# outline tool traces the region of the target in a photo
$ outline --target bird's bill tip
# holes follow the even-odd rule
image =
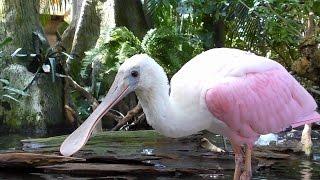
[[[126,95],[129,93],[129,86],[126,84],[122,82],[115,81],[112,85],[106,96],[103,100],[90,116],[71,134],[66,138],[60,147],[60,153],[65,156],[70,156],[77,152],[78,151],[85,145],[89,138],[95,126],[108,111],[118,102]]]

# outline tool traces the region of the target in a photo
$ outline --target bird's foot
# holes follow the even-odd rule
[[[252,176],[252,172],[250,171],[245,171],[241,174],[240,179],[241,180],[250,180]]]
[[[225,152],[226,151],[218,147],[213,144],[206,138],[202,138],[201,141],[201,147],[202,147],[211,151],[221,153]]]

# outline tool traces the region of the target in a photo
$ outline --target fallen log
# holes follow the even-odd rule
[[[11,167],[14,168],[27,168],[45,165],[53,164],[71,162],[82,162],[86,160],[82,158],[67,157],[54,155],[48,155],[32,153],[3,153],[5,154],[0,154],[0,167],[7,168]]]
[[[59,155],[59,147],[66,136],[61,136],[46,138],[22,140],[22,153],[8,153],[0,154],[0,167],[4,167],[7,169],[13,169],[17,167],[28,168],[28,172],[53,173],[59,173],[80,176],[112,176],[116,175],[131,176],[142,176],[146,175],[159,176],[176,176],[177,173],[183,176],[205,174],[232,174],[234,166],[233,153],[221,153],[213,152],[209,149],[201,147],[201,140],[205,134],[201,133],[183,138],[175,139],[165,137],[152,130],[145,131],[112,131],[104,132],[93,135],[85,146],[71,158],[66,158]],[[275,144],[268,146],[255,147],[253,155],[253,168],[268,167],[275,163],[286,161],[299,158],[300,154],[298,141],[293,141],[289,143]],[[211,138],[205,137],[219,147],[224,146],[221,137],[213,136]],[[0,171],[5,168],[0,168]]]

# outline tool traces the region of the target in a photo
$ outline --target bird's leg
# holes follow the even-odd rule
[[[252,145],[247,145],[246,151],[245,154],[245,168],[243,173],[242,174],[241,173],[240,180],[247,180],[251,179],[252,175],[251,161],[252,149]]]
[[[235,168],[233,180],[239,180],[240,178],[242,165],[243,163],[243,154],[241,148],[241,146],[235,145],[235,144],[231,142],[232,146],[235,156]]]
[[[311,138],[311,134],[312,128],[311,130],[312,124],[305,124],[304,129],[303,128],[301,139],[302,149],[308,157],[312,154],[312,148],[313,144]]]
[[[224,150],[228,152],[227,145],[227,141],[226,137],[222,136],[223,140],[224,148]]]

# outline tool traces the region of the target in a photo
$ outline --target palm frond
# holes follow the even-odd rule
[[[67,10],[67,6],[71,3],[71,0],[40,0],[40,7],[41,13],[46,14],[55,14],[61,11],[65,11]]]

